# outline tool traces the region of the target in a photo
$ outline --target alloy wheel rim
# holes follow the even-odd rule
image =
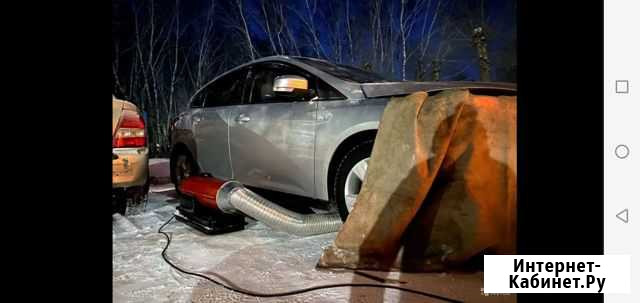
[[[368,167],[369,158],[365,158],[354,165],[349,172],[346,179],[344,189],[344,200],[349,214],[352,210],[356,201],[357,196],[360,192]]]

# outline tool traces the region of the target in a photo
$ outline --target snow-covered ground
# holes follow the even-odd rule
[[[172,196],[170,191],[151,190],[147,203],[128,217],[114,215],[112,226],[113,250],[113,302],[442,302],[438,300],[390,289],[366,288],[337,288],[315,291],[287,297],[267,298],[256,298],[232,292],[203,279],[182,274],[165,263],[160,254],[166,242],[165,236],[157,233],[158,228],[172,216],[178,203]],[[334,240],[336,233],[307,237],[300,237],[274,231],[254,220],[242,231],[213,236],[205,235],[175,220],[164,229],[172,234],[172,242],[167,253],[170,259],[185,269],[205,274],[217,280],[258,292],[273,293],[318,285],[338,283],[377,283],[369,278],[349,271],[331,271],[314,268],[323,250]],[[366,271],[367,274],[396,281],[395,285],[424,291],[466,302],[515,302],[515,296],[481,296],[482,273],[432,273],[428,274],[386,273]]]

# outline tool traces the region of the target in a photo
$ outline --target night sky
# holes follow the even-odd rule
[[[515,81],[515,73],[510,69],[515,69],[516,10],[515,1],[498,0],[494,1],[486,1],[442,1],[441,5],[449,16],[464,24],[469,14],[465,10],[474,10],[476,15],[480,15],[480,6],[484,5],[484,20],[490,26],[491,34],[488,39],[492,65],[492,81]],[[235,0],[220,1],[202,0],[184,0],[179,2],[179,10],[182,27],[181,45],[185,48],[194,41],[202,30],[211,2],[215,5],[214,21],[216,30],[212,43],[222,43],[226,45],[244,44],[243,39],[233,23],[238,11]],[[122,46],[134,38],[134,10],[138,15],[139,23],[148,22],[149,9],[154,2],[156,18],[169,19],[176,11],[176,1],[155,1],[113,0],[112,40]],[[335,27],[339,20],[346,20],[342,11],[345,1],[315,1],[316,7],[314,17],[316,31],[323,51],[319,57],[335,62],[352,63],[349,58],[337,58],[330,45],[331,26]],[[460,79],[477,80],[478,76],[477,66],[473,64],[474,50],[468,41],[456,40],[457,44],[451,54],[449,60],[461,62],[444,68],[442,80]],[[268,47],[268,37],[260,24],[263,18],[261,14],[260,0],[242,0],[242,5],[251,38],[256,45],[257,55],[261,57],[275,54]],[[305,28],[299,15],[305,15],[306,1],[269,1],[265,2],[280,2],[285,6],[287,24],[300,42],[300,55],[318,57],[304,42]],[[369,9],[375,1],[364,1],[350,0],[351,23],[365,26],[369,21]],[[432,0],[429,8],[420,12],[413,30],[408,38],[412,42],[422,38],[419,28],[424,18],[432,18],[436,1]],[[392,12],[396,16],[390,23],[393,30],[398,31],[401,0],[381,1],[385,13]],[[224,47],[229,49],[231,58],[229,65],[238,64],[251,60],[245,54],[232,50],[235,47]],[[393,79],[400,79],[399,68],[394,68],[394,72],[378,68],[376,72]],[[362,54],[353,54],[356,59],[352,64],[361,67],[365,64]],[[435,48],[441,38],[437,36],[431,41]],[[400,64],[399,51],[395,55],[395,65]],[[415,78],[413,67],[407,79]],[[409,0],[406,6],[410,7],[418,1]],[[470,65],[466,70],[460,71],[465,65]],[[314,1],[309,0],[310,5],[314,6]],[[345,30],[343,26],[334,30]],[[361,34],[359,38],[368,39]],[[400,41],[395,42],[400,48]]]

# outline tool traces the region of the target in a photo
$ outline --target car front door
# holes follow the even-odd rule
[[[195,136],[197,148],[198,162],[202,172],[208,173],[217,178],[224,180],[229,180],[234,178],[229,150],[229,123],[234,106],[242,105],[242,100],[243,88],[246,82],[247,70],[243,68],[232,72],[223,76],[210,84],[201,92],[203,98],[205,98],[203,109],[198,117],[194,117],[196,125],[195,130]]]
[[[308,79],[309,88],[313,88],[312,76],[304,71],[282,63],[271,62],[254,65],[249,73],[245,95],[248,104],[235,107],[229,122],[231,159],[235,179],[247,185],[310,197],[314,197],[314,164],[315,122],[317,102],[311,101],[312,96],[298,97],[276,96],[272,90],[275,77],[283,75],[297,75]]]

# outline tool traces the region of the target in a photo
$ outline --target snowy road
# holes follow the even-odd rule
[[[164,236],[157,233],[157,229],[171,217],[178,203],[172,196],[172,191],[152,189],[147,204],[137,214],[126,217],[114,215],[112,226],[113,252],[113,302],[438,302],[442,301],[391,289],[363,288],[338,288],[315,291],[293,296],[273,298],[257,298],[231,292],[208,281],[179,273],[166,264],[160,255],[166,241]],[[219,281],[226,279],[227,283],[255,291],[270,293],[332,283],[377,283],[371,279],[350,271],[340,272],[321,270],[314,268],[323,248],[329,245],[337,233],[308,237],[299,237],[272,230],[258,222],[251,222],[245,230],[217,236],[207,236],[175,220],[164,229],[172,234],[172,242],[167,253],[170,259],[185,269],[205,274]],[[481,296],[482,273],[448,274],[430,274],[384,273],[366,271],[367,274],[402,282],[394,285],[415,289],[466,302],[515,302],[516,296]]]

